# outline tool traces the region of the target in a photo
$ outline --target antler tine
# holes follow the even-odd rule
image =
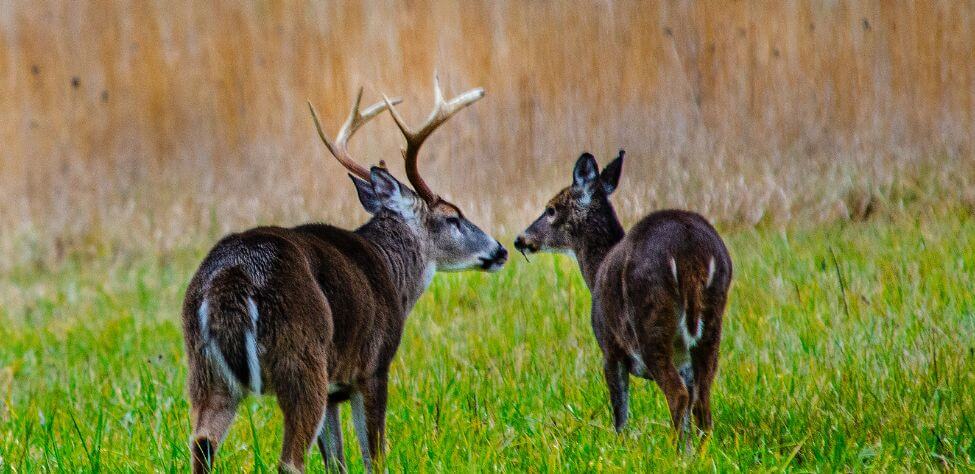
[[[360,87],[351,108],[350,114],[338,133],[334,142],[330,141],[323,132],[321,124],[314,106],[309,101],[308,103],[318,135],[333,156],[349,171],[360,178],[368,180],[370,174],[368,170],[354,162],[348,151],[348,141],[359,128],[373,118],[388,108],[390,104],[397,104],[401,102],[400,98],[389,99],[384,97],[384,101],[373,104],[360,113],[360,105],[363,92],[363,88]]]
[[[442,103],[444,103],[444,99],[441,87],[440,88],[439,75],[435,70],[434,75],[434,82],[435,104],[435,108],[440,108]]]
[[[405,137],[407,144],[406,148],[402,152],[405,161],[407,175],[414,188],[421,197],[428,202],[436,202],[439,198],[429,187],[420,175],[417,164],[418,152],[425,140],[431,135],[433,131],[445,122],[457,112],[484,97],[484,90],[480,88],[470,90],[448,101],[445,101],[439,83],[439,77],[435,73],[434,80],[435,106],[425,123],[416,131],[410,128],[405,122],[391,100],[384,96],[385,101],[395,122]]]

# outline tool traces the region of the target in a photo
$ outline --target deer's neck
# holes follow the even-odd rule
[[[625,233],[614,211],[609,207],[609,211],[591,219],[590,223],[581,232],[573,249],[580,267],[581,272],[588,287],[592,291],[596,283],[596,276],[601,265],[614,246],[623,239]]]
[[[384,259],[392,282],[398,292],[399,299],[405,312],[404,316],[409,313],[429,283],[432,276],[433,267],[430,261],[425,243],[410,225],[397,219],[380,215],[375,217],[355,231],[374,244]]]

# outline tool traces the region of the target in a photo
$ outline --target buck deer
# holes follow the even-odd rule
[[[459,208],[434,193],[417,170],[418,153],[426,138],[453,115],[483,97],[483,89],[475,89],[445,102],[437,82],[435,108],[427,121],[415,132],[406,125],[388,98],[360,112],[361,88],[349,116],[333,142],[326,138],[313,107],[309,104],[318,133],[328,150],[349,171],[360,201],[373,218],[353,232],[324,224],[308,224],[292,228],[260,227],[224,237],[207,255],[188,287],[182,313],[189,368],[188,382],[193,432],[190,445],[194,473],[210,471],[217,447],[227,433],[241,398],[247,394],[275,394],[284,418],[284,436],[279,470],[303,472],[305,455],[315,438],[327,465],[345,470],[337,403],[350,400],[354,425],[367,472],[383,450],[388,371],[402,336],[405,319],[437,271],[499,270],[508,257],[503,246],[464,217]],[[412,191],[382,167],[364,168],[354,162],[348,151],[348,140],[362,125],[388,108],[407,141],[403,155]]]
[[[654,380],[666,396],[679,445],[683,442],[685,451],[690,449],[689,414],[693,410],[699,428],[707,433],[711,430],[710,391],[717,367],[722,318],[732,274],[732,264],[725,245],[713,227],[699,214],[678,210],[652,212],[625,234],[609,199],[619,182],[624,154],[623,150],[600,174],[594,157],[587,153],[581,155],[574,168],[572,184],[550,200],[542,215],[515,240],[515,247],[522,252],[550,251],[570,253],[577,258],[584,279],[592,294],[591,320],[596,339],[603,353],[604,375],[608,386],[616,431],[621,431],[627,421],[629,374]]]

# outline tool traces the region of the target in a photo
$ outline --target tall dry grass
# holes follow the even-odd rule
[[[975,172],[975,3],[950,1],[890,2],[493,2],[101,2],[0,2],[0,250],[7,260],[56,258],[70,249],[96,247],[119,251],[169,248],[260,222],[291,223],[318,218],[349,225],[365,220],[343,170],[329,159],[316,137],[304,101],[315,102],[328,128],[337,129],[358,86],[365,86],[368,101],[383,92],[403,96],[406,116],[418,121],[431,105],[431,72],[438,69],[449,94],[483,85],[488,97],[450,122],[426,147],[422,168],[441,192],[499,233],[514,231],[534,214],[547,196],[567,181],[573,160],[584,149],[606,160],[621,146],[629,151],[618,206],[627,221],[663,205],[691,208],[725,224],[812,222],[857,217],[912,201],[974,200],[971,193]],[[387,116],[360,131],[352,148],[363,163],[398,162],[399,135]]]

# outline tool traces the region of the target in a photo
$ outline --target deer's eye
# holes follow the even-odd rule
[[[456,217],[449,217],[448,219],[447,217],[447,222],[455,227],[459,230],[460,230],[461,224],[460,219]]]
[[[551,217],[555,215],[556,211],[554,207],[550,206],[548,207],[547,207],[545,211],[545,215]]]

